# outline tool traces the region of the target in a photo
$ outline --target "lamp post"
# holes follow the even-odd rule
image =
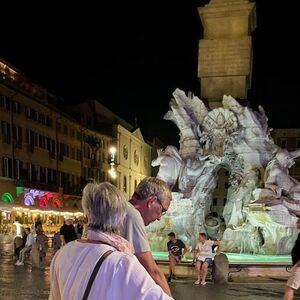
[[[116,161],[115,157],[116,151],[116,147],[112,146],[109,150],[110,156],[109,160],[110,168],[108,172],[111,177],[111,178],[115,180],[117,176],[116,169]]]

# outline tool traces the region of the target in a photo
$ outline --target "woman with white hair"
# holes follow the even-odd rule
[[[120,299],[126,300],[133,299],[152,299],[173,299],[167,295],[163,291],[153,280],[133,254],[133,248],[131,244],[119,235],[120,229],[124,222],[126,215],[126,200],[122,193],[113,185],[105,182],[100,184],[94,183],[87,184],[83,191],[82,202],[82,206],[87,219],[87,238],[70,242],[57,252],[52,260],[50,269],[51,281],[51,289],[49,299],[59,300],[62,299],[99,299],[103,300]]]

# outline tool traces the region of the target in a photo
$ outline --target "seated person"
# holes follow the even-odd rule
[[[26,243],[24,248],[20,251],[19,256],[19,260],[14,264],[18,266],[24,265],[25,255],[26,253],[30,252],[31,249],[33,244],[35,243],[34,231],[32,231],[31,233],[30,228],[25,228],[25,231],[27,235]]]
[[[19,255],[20,251],[24,248],[27,240],[27,235],[26,231],[23,227],[21,228],[22,232],[22,238],[19,236],[18,235],[15,239],[15,248],[14,252],[17,257],[18,261],[19,259]],[[21,241],[17,241],[18,238]]]
[[[168,233],[169,241],[167,244],[167,246],[169,254],[169,273],[168,282],[171,282],[171,278],[176,279],[175,272],[175,267],[176,263],[180,262],[182,258],[188,250],[187,246],[179,239],[176,239],[175,233],[173,232]]]
[[[197,261],[195,266],[197,274],[197,281],[195,281],[195,284],[199,284],[204,285],[206,284],[206,276],[208,271],[208,267],[213,265],[212,264],[213,260],[212,251],[212,247],[214,246],[218,246],[217,252],[219,255],[220,251],[220,242],[218,241],[207,240],[206,238],[206,234],[204,233],[200,233],[199,236],[199,241],[195,249],[193,262]]]

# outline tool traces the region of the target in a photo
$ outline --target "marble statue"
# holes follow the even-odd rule
[[[274,158],[268,164],[265,169],[264,188],[259,189],[259,188],[254,191],[255,198],[257,202],[262,202],[269,206],[273,206],[281,204],[287,208],[289,212],[296,215],[300,214],[300,182],[295,179],[289,175],[289,168],[295,164],[294,158],[300,156],[300,150],[289,152],[285,149],[279,149]]]
[[[294,158],[300,155],[300,151],[289,152],[276,146],[270,136],[271,130],[268,126],[268,119],[263,108],[259,106],[257,111],[242,105],[235,99],[229,95],[224,95],[221,107],[210,110],[199,97],[187,97],[183,91],[176,89],[170,102],[170,109],[163,118],[176,124],[180,131],[179,149],[169,144],[164,150],[158,150],[158,157],[152,161],[152,166],[159,166],[158,177],[164,180],[173,188],[177,186],[178,190],[173,192],[173,201],[165,217],[147,228],[153,250],[165,251],[167,232],[174,231],[187,245],[194,246],[199,232],[204,231],[212,238],[221,238],[222,251],[249,253],[279,254],[288,252],[295,234],[293,230],[296,215],[300,215],[300,183],[290,176],[288,170],[294,162]],[[218,182],[218,172],[222,167],[229,172],[229,185],[227,193],[227,199],[222,216],[212,217],[211,211],[212,197]]]
[[[157,150],[158,157],[151,162],[152,167],[159,166],[159,170],[157,175],[155,176],[163,180],[171,187],[169,188],[173,188],[176,182],[181,168],[182,162],[182,160],[176,147],[174,146],[168,145],[165,150],[161,149]],[[172,170],[172,172],[169,171]]]

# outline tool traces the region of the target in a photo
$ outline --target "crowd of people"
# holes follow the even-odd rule
[[[90,294],[90,299],[172,299],[170,288],[163,273],[158,267],[153,258],[146,234],[145,227],[152,222],[160,219],[163,213],[168,209],[171,199],[171,192],[168,186],[161,180],[151,177],[147,177],[138,184],[134,194],[128,202],[123,195],[116,187],[109,183],[88,183],[83,191],[82,202],[83,211],[86,217],[86,230],[83,234],[83,238],[66,243],[53,257],[50,268],[51,278],[51,287],[49,299],[86,299]],[[96,283],[92,284],[95,279]]]
[[[62,242],[63,247],[54,257],[51,263],[51,284],[50,299],[86,299],[90,294],[92,299],[96,296],[101,299],[169,299],[173,299],[168,282],[176,278],[175,267],[182,259],[184,255],[188,252],[188,248],[183,241],[176,238],[174,231],[168,234],[169,240],[166,246],[169,253],[169,274],[168,281],[157,265],[153,258],[147,237],[145,227],[155,220],[159,220],[169,208],[172,197],[170,189],[164,181],[153,177],[146,177],[137,187],[131,199],[127,201],[119,190],[109,183],[89,183],[84,189],[82,199],[82,205],[86,219],[86,229],[81,239],[68,242]],[[220,242],[207,239],[206,234],[201,232],[194,253],[193,262],[195,266],[197,277],[195,284],[205,285],[208,267],[212,266],[213,258],[212,248],[216,246],[217,254],[221,251]],[[294,290],[299,288],[299,237],[292,253],[294,266],[291,277],[287,283],[285,300],[292,299]],[[64,236],[67,231],[61,230],[61,236]],[[300,230],[299,220],[297,226]]]
[[[81,239],[77,239],[71,218],[67,218],[65,224],[60,230],[61,248],[53,258],[51,264],[51,286],[50,299],[81,299],[85,295],[90,294],[92,299],[96,295],[102,299],[117,299],[121,297],[127,299],[139,299],[143,297],[151,299],[172,299],[169,283],[172,279],[176,279],[175,270],[176,265],[189,250],[182,240],[177,239],[174,232],[168,233],[169,241],[166,245],[169,253],[169,260],[170,272],[168,280],[153,258],[150,246],[148,241],[145,227],[151,223],[161,218],[169,208],[172,196],[169,186],[163,181],[154,177],[146,177],[140,182],[130,200],[126,200],[121,192],[114,186],[109,183],[90,183],[83,189],[82,205],[86,221],[85,228]],[[219,242],[207,240],[205,234],[201,233],[198,244],[195,250],[196,268],[202,276],[201,282],[204,286],[207,269],[212,261],[212,250],[208,250],[214,245],[220,246]],[[91,279],[103,283],[100,285],[91,283]],[[100,269],[95,271],[94,267],[103,264]]]
[[[220,252],[220,242],[216,240],[211,240],[207,239],[206,233],[202,232],[199,235],[199,239],[197,244],[193,252],[193,259],[192,263],[195,264],[195,270],[197,275],[197,279],[194,283],[197,285],[201,284],[202,285],[206,285],[206,278],[208,271],[208,267],[212,267],[214,258],[213,253],[213,248],[216,247],[217,249],[217,256]],[[169,271],[168,282],[171,282],[172,279],[176,279],[175,269],[176,265],[182,261],[182,259],[189,250],[186,244],[181,240],[177,238],[174,232],[170,232],[168,235],[169,240],[167,243],[167,247],[169,254]]]
[[[18,261],[14,264],[18,266],[24,265],[25,255],[31,251],[32,246],[35,242],[35,237],[34,233],[35,231],[30,229],[29,227],[26,227],[23,232],[22,243],[21,245],[15,248],[15,254],[18,260],[16,260]]]
[[[82,205],[85,217],[85,221],[76,222],[75,227],[71,217],[65,217],[65,223],[60,229],[59,234],[60,248],[52,259],[50,268],[51,280],[51,286],[49,299],[88,299],[90,294],[90,299],[173,299],[168,282],[176,278],[175,267],[190,250],[183,241],[177,238],[174,232],[169,233],[166,247],[169,253],[169,274],[167,278],[154,260],[144,227],[161,218],[169,208],[172,196],[169,186],[163,181],[154,177],[146,177],[138,185],[131,199],[127,201],[124,196],[116,187],[109,183],[88,183],[83,190]],[[208,268],[213,264],[213,254],[212,250],[215,246],[218,254],[221,250],[220,242],[207,239],[206,234],[202,232],[199,235],[199,240],[193,252],[193,262],[197,276],[196,284],[205,285]],[[300,233],[292,251],[293,265],[291,276],[286,285],[285,300],[293,299],[294,291],[300,287]],[[14,249],[18,259],[16,265],[23,265],[25,256],[34,242],[34,230],[40,231],[42,225],[37,223],[34,229],[26,228],[22,247]],[[300,218],[296,226],[300,230]]]
[[[23,266],[24,264],[25,257],[31,254],[32,247],[35,245],[39,248],[39,251],[45,255],[45,253],[48,243],[48,237],[44,233],[41,219],[37,218],[34,224],[30,227],[24,227],[20,226],[21,232],[21,236],[17,235],[14,240],[14,254],[17,259],[15,266]]]
[[[24,227],[19,224],[21,232],[22,233],[15,236],[14,243],[14,255],[17,259],[15,265],[20,266],[24,265],[24,261],[26,256],[30,256],[33,245],[38,244],[40,252],[43,252],[44,256],[45,256],[46,249],[48,246],[49,237],[45,235],[43,228],[43,223],[39,215],[34,222],[31,227]],[[59,231],[54,234],[53,241],[52,245],[55,251],[59,249],[67,243],[76,239],[80,239],[83,233],[83,220],[74,219],[72,216],[65,216],[64,224],[61,226]]]

